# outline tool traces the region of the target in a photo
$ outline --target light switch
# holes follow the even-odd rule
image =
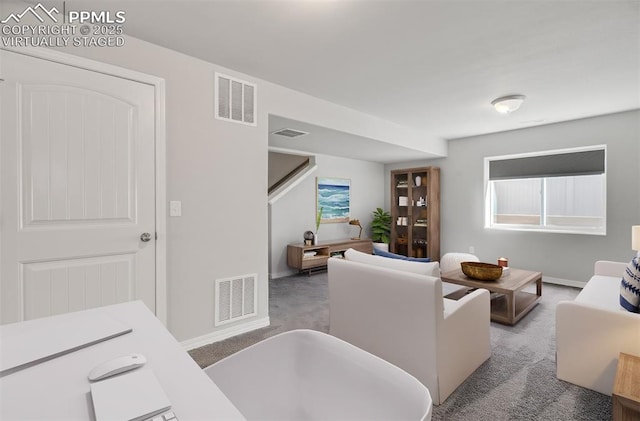
[[[181,201],[170,201],[170,207],[169,212],[170,212],[169,216],[176,217],[180,217],[181,215]]]

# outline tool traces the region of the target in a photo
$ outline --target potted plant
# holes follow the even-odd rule
[[[322,218],[323,211],[323,207],[321,207],[318,212],[316,216],[316,231],[314,237],[314,245],[318,245],[319,244],[318,233]]]
[[[391,224],[391,215],[386,211],[381,208],[377,208],[373,213],[373,219],[371,224],[372,232],[372,240],[374,243],[374,247],[388,251],[388,245],[390,240]]]

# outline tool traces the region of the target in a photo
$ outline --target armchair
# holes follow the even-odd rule
[[[412,374],[429,389],[434,404],[439,405],[477,368],[490,357],[490,339],[489,335],[490,315],[489,291],[480,288],[457,301],[442,298],[442,283],[439,278],[408,271],[398,270],[398,261],[394,261],[394,270],[383,266],[388,259],[372,256],[363,257],[368,263],[357,262],[349,259],[355,254],[347,252],[344,259],[330,258],[328,264],[330,319],[330,330],[331,334],[384,359]],[[370,258],[383,259],[374,263]]]

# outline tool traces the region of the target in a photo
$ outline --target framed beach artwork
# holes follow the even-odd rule
[[[348,179],[321,177],[316,177],[316,190],[317,194],[316,205],[316,215],[321,215],[320,223],[330,223],[349,222],[350,214],[350,180]]]

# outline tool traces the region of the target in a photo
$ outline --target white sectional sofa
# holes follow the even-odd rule
[[[628,263],[605,261],[595,262],[594,275],[573,301],[561,301],[556,307],[556,358],[558,378],[607,395],[612,394],[619,353],[623,352],[640,356],[640,314],[628,312],[619,305],[620,282]]]

